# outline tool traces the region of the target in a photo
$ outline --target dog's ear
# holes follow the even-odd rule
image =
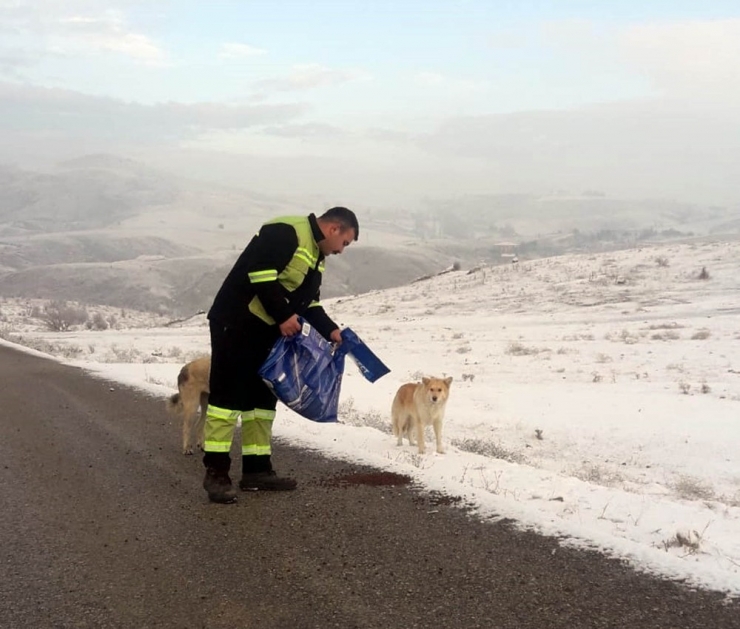
[[[422,382],[425,386],[429,384],[430,380],[430,378],[426,377],[422,377]]]
[[[453,377],[450,376],[450,377],[445,378],[444,381],[448,387],[450,386],[452,381],[453,381]]]

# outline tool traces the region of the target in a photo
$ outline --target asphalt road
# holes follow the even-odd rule
[[[237,505],[210,505],[201,486],[203,472],[200,457],[186,457],[179,453],[179,429],[164,412],[163,400],[89,376],[77,369],[0,346],[0,389],[2,396],[0,454],[1,628],[254,628],[267,629],[384,628],[639,629],[740,628],[740,604],[725,604],[720,596],[645,576],[598,554],[559,547],[556,540],[518,531],[505,523],[478,523],[460,508],[408,486],[376,486],[375,470],[329,460],[307,451],[279,444],[273,457],[280,471],[293,474],[301,482],[296,492],[241,494]]]

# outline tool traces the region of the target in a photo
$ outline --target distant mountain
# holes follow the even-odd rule
[[[0,269],[15,271],[32,267],[51,266],[60,264],[102,262],[106,263],[135,259],[141,256],[151,256],[173,258],[194,254],[198,250],[155,236],[139,236],[91,231],[32,235],[25,237],[0,238]]]
[[[193,256],[182,258],[164,258],[160,256],[147,256],[108,263],[64,263],[32,267],[0,276],[0,296],[73,301],[162,313],[185,315],[209,308],[217,290],[233,264],[237,254],[230,256]],[[422,253],[389,252],[373,248],[357,249],[329,258],[321,298],[363,293],[376,289],[404,285],[421,276],[441,269],[449,262],[449,257],[438,258]]]
[[[138,162],[109,155],[92,155],[60,164],[54,172],[44,174],[0,166],[0,296],[72,300],[87,303],[186,314],[208,307],[231,265],[265,219],[276,215],[320,213],[324,208],[240,190],[185,181],[150,168]],[[363,245],[354,247],[344,256],[331,258],[322,294],[327,297],[399,285],[449,264],[450,255],[412,247],[372,248],[366,246],[371,229],[362,224]],[[377,243],[387,242],[385,226],[372,234]]]
[[[323,200],[270,196],[224,186],[184,180],[132,160],[110,155],[89,155],[60,164],[52,172],[35,172],[0,166],[0,296],[74,300],[87,303],[184,314],[207,308],[231,265],[264,220],[279,215],[319,213],[328,207]],[[527,194],[467,195],[450,199],[429,199],[423,208],[359,209],[361,239],[343,255],[330,258],[322,296],[334,297],[401,285],[459,262],[463,265],[509,262],[502,254],[533,258],[570,252],[625,248],[643,243],[706,236],[736,238],[740,231],[739,208],[706,207],[663,201],[611,199],[594,190],[578,196],[555,194],[548,197]]]
[[[0,236],[8,236],[95,229],[107,227],[136,214],[148,206],[172,203],[177,198],[178,188],[172,179],[152,172],[130,168],[106,168],[68,165],[54,173],[38,173],[0,166]]]

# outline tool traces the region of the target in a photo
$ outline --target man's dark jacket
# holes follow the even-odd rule
[[[256,295],[269,315],[279,324],[287,320],[294,314],[304,317],[323,336],[328,339],[331,332],[339,327],[326,313],[321,305],[316,305],[319,301],[322,276],[319,265],[323,266],[324,255],[320,253],[316,267],[309,270],[302,283],[291,293],[278,280],[256,283],[250,283],[249,273],[270,269],[282,272],[298,248],[298,237],[293,225],[276,222],[264,224],[239,257],[218,291],[208,315],[209,320],[225,326],[245,329],[262,320],[249,311],[249,304]],[[324,238],[313,213],[308,218],[313,236],[317,243]]]

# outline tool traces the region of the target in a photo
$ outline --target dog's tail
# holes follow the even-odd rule
[[[182,408],[182,401],[179,392],[170,396],[166,401],[166,407],[168,412],[175,415],[181,412]]]

